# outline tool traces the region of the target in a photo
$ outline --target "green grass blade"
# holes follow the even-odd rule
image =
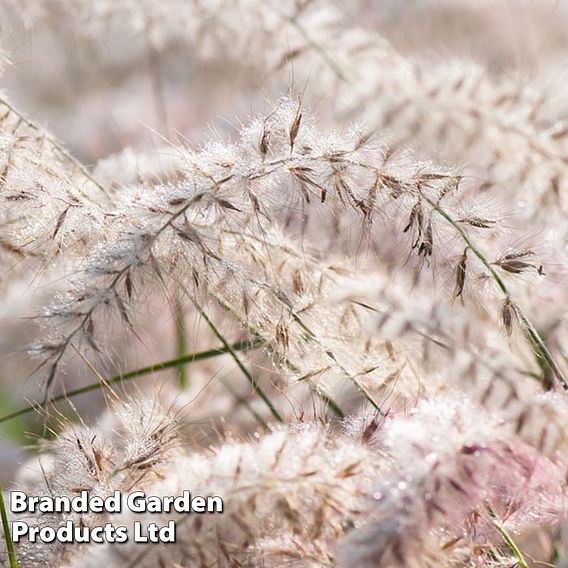
[[[18,568],[18,564],[14,549],[13,543],[11,535],[8,517],[3,496],[3,489],[0,481],[0,515],[2,520],[3,532],[10,565],[10,568]]]
[[[493,523],[496,529],[502,538],[509,550],[513,555],[517,562],[518,568],[529,568],[528,564],[520,550],[512,538],[506,530],[503,525],[502,521],[498,517],[496,513],[491,509],[489,509],[490,516],[492,517]]]
[[[99,381],[48,399],[45,403],[49,405],[86,393],[97,390],[105,386],[108,386],[142,376],[158,372],[177,367],[181,364],[187,364],[202,360],[213,358],[232,351],[235,352],[258,348],[263,342],[259,340],[237,342],[231,345],[224,345],[220,347],[190,354],[117,375],[104,382]],[[7,415],[0,417],[0,424],[17,417],[41,409],[43,405],[40,403],[32,404],[22,409]]]
[[[178,294],[175,300],[174,313],[174,318],[176,338],[176,358],[182,358],[187,355],[187,345],[184,307],[182,298]],[[187,367],[181,362],[178,367],[178,382],[180,389],[185,390],[188,386]]]

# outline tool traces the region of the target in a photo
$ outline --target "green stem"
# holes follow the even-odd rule
[[[241,396],[233,387],[228,380],[220,379],[226,389],[230,392],[235,399],[238,404],[242,404],[261,425],[268,431],[270,430],[269,426],[264,419],[254,408],[247,399]]]
[[[223,344],[232,357],[239,368],[248,380],[252,387],[254,392],[257,392],[260,397],[266,404],[274,418],[282,424],[286,422],[277,410],[270,399],[262,389],[258,382],[244,365],[237,355],[235,351],[228,343],[222,334],[200,306],[195,302],[196,307],[217,338],[220,339]]]
[[[338,418],[342,419],[346,418],[346,414],[342,410],[336,401],[326,392],[317,384],[313,386],[313,387],[317,396],[326,404],[328,405]]]
[[[181,295],[176,294],[174,309],[174,319],[176,338],[176,358],[182,358],[187,355],[187,345],[186,334],[185,317],[183,302]],[[181,362],[178,367],[178,381],[179,387],[183,390],[187,389],[188,385],[188,379],[186,366]]]
[[[169,360],[118,375],[106,381],[93,383],[51,398],[45,402],[49,405],[92,391],[141,376],[158,372],[177,367],[181,364],[187,364],[202,360],[213,358],[226,353],[254,349],[262,345],[262,341],[257,340],[253,341],[245,341],[237,342],[230,346],[226,345],[216,348],[204,351],[189,354],[182,357]],[[5,416],[0,417],[0,424],[17,417],[42,408],[42,403],[37,403]]]
[[[528,317],[518,305],[515,305],[516,310],[523,325],[529,341],[535,349],[538,357],[545,363],[559,380],[563,388],[568,391],[568,381],[560,370],[542,338],[537,330]],[[502,292],[508,297],[510,297],[510,293],[504,281],[477,246],[470,240],[469,236],[464,230],[445,210],[440,207],[438,203],[423,195],[424,200],[431,205],[433,209],[445,219],[460,235],[464,241],[487,269],[490,274],[495,281]]]
[[[518,547],[512,538],[508,533],[494,511],[490,509],[489,511],[492,518],[494,526],[511,552],[514,556],[517,561],[518,568],[529,568],[529,567],[523,555]]]
[[[8,517],[6,510],[3,494],[3,489],[0,481],[0,514],[2,522],[4,537],[6,543],[6,547],[10,564],[10,568],[18,568],[17,558],[15,554],[14,547],[11,535]]]

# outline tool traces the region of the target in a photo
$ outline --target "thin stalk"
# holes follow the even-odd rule
[[[169,137],[170,133],[165,87],[162,70],[161,58],[151,41],[150,36],[152,25],[152,21],[146,21],[146,40],[147,48],[148,70],[152,87],[152,92],[157,120],[160,126],[163,136]],[[174,326],[176,338],[176,357],[182,357],[187,354],[187,341],[183,300],[181,293],[176,291],[174,303]],[[178,368],[178,382],[180,389],[185,390],[188,385],[187,369],[182,363]]]
[[[10,565],[10,568],[18,568],[18,565],[10,530],[9,522],[4,500],[3,495],[3,489],[0,481],[0,514],[2,522],[4,537],[6,543],[6,547]]]
[[[568,391],[568,382],[554,360],[544,341],[537,330],[528,317],[519,306],[515,304],[515,308],[524,327],[528,339],[535,349],[538,357],[545,362],[561,383],[563,388]],[[470,249],[478,258],[487,269],[489,273],[505,296],[510,297],[510,293],[504,281],[482,252],[471,240],[468,235],[463,229],[445,210],[440,207],[438,203],[423,195],[424,200],[456,230]]]
[[[157,118],[164,136],[169,136],[170,131],[164,80],[162,70],[162,63],[160,53],[157,51],[150,38],[151,29],[153,24],[152,21],[147,21],[145,25],[146,29],[146,36],[147,58],[148,68]]]
[[[237,402],[239,404],[243,405],[260,424],[264,427],[266,431],[269,431],[270,429],[268,425],[261,415],[258,413],[247,399],[239,395],[228,380],[220,379],[226,389],[230,392]]]
[[[114,377],[106,381],[93,383],[85,386],[48,399],[45,403],[51,405],[63,400],[70,398],[108,386],[142,376],[158,372],[177,367],[181,364],[187,364],[202,360],[213,358],[229,352],[235,352],[258,348],[262,343],[261,339],[251,341],[242,341],[208,350],[189,354],[182,357],[169,360],[114,376]],[[0,424],[22,415],[41,409],[44,406],[40,403],[36,403],[28,406],[20,410],[7,415],[0,418]]]
[[[200,306],[195,302],[196,307],[201,315],[218,339],[220,339],[223,344],[232,357],[239,368],[248,380],[252,387],[254,392],[257,392],[260,397],[267,406],[274,418],[282,424],[286,422],[277,410],[271,400],[262,389],[258,382],[244,365],[235,352],[215,325]]]
[[[316,384],[314,388],[316,395],[326,404],[327,404],[336,415],[338,417],[342,419],[346,419],[346,415],[336,401],[326,392],[320,386]]]
[[[338,78],[346,83],[349,83],[349,81],[338,63],[334,61],[327,51],[313,38],[306,28],[295,19],[293,18],[285,18],[290,24],[295,27],[302,37],[306,40],[325,62],[334,72]]]
[[[340,65],[336,62],[319,42],[315,40],[304,25],[299,22],[297,18],[299,14],[292,16],[287,16],[277,9],[267,4],[268,8],[275,13],[284,21],[292,25],[306,41],[318,54],[327,65],[331,68],[338,78],[347,83],[350,83]]]
[[[176,293],[174,308],[174,317],[176,336],[176,358],[183,358],[187,353],[187,346],[186,331],[184,307],[182,298],[180,294]],[[178,367],[178,381],[179,387],[183,390],[187,389],[188,385],[188,378],[186,366],[181,362]]]
[[[520,550],[512,538],[503,526],[503,523],[499,519],[495,512],[490,509],[490,514],[493,520],[493,524],[512,554],[513,554],[517,562],[517,566],[520,568],[529,568],[529,566]]]

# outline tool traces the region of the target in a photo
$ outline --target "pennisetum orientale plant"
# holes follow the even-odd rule
[[[565,8],[514,0],[515,14],[504,27],[502,3],[392,2],[343,4],[329,0],[258,1],[0,0],[1,18],[30,38],[29,58],[5,41],[13,63],[5,72],[0,107],[0,430],[3,540],[0,556],[12,566],[222,566],[499,567],[553,565],[566,560],[564,537],[567,466],[567,421],[566,166],[568,162],[562,84],[554,94],[544,76],[559,73]],[[132,511],[25,515],[30,527],[61,527],[69,522],[87,532],[104,523],[133,529],[137,522],[176,522],[176,543],[10,542],[9,489],[39,496],[105,495],[141,491],[160,497],[190,492],[223,497],[223,515],[136,514]],[[478,32],[488,43],[482,51],[471,50],[467,21],[486,22]],[[530,32],[535,52],[518,54],[511,45]],[[26,430],[37,444],[13,460]]]

